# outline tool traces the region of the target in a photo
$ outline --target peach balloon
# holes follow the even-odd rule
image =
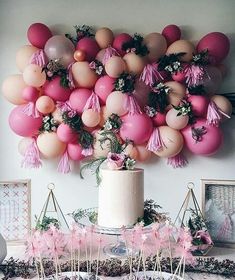
[[[26,102],[23,98],[23,97],[22,93],[25,87],[27,86],[23,79],[23,76],[20,74],[15,74],[17,75],[12,75],[5,79],[2,85],[2,91],[5,98],[11,103],[15,105],[20,105],[26,103]]]
[[[108,47],[113,44],[114,36],[113,31],[106,27],[104,27],[97,30],[95,35],[95,39],[101,49],[103,49]]]
[[[84,51],[82,50],[76,50],[74,53],[74,59],[79,62],[84,61],[86,59],[86,55]]]
[[[162,55],[164,55],[167,49],[167,43],[165,38],[162,34],[158,33],[150,33],[144,38],[144,42],[146,45],[149,51],[148,56],[147,54],[148,59],[152,62],[156,62]]]
[[[100,119],[99,126],[102,127],[103,127],[103,126],[105,122],[111,114],[112,113],[108,111],[106,106],[102,106],[101,108],[100,115]]]
[[[128,156],[129,156],[133,159],[137,160],[138,154],[137,148],[132,144],[130,144],[132,143],[128,144],[126,148],[125,148],[123,152]]]
[[[95,84],[98,77],[93,70],[89,67],[89,63],[86,61],[82,61],[84,62],[77,62],[72,65],[72,71],[73,77],[75,81],[76,86],[80,87],[89,88],[89,89],[94,87]]]
[[[169,54],[173,54],[183,52],[187,53],[185,54],[181,57],[181,61],[188,62],[193,59],[193,53],[195,53],[195,49],[194,45],[190,42],[186,40],[177,40],[169,46],[166,52],[167,56]]]
[[[94,136],[95,140],[93,146],[94,150],[93,154],[95,158],[102,157],[106,157],[107,155],[110,151],[110,142],[111,141],[107,140],[101,145],[99,140],[103,138],[101,134],[102,131],[100,130],[96,132]]]
[[[178,116],[179,111],[173,108],[169,110],[166,115],[166,122],[168,126],[174,129],[179,130],[180,130],[187,126],[189,120],[189,116],[187,115],[180,115]]]
[[[142,57],[139,56],[134,53],[130,52],[131,53],[127,53],[123,58],[126,63],[128,72],[130,72],[138,76],[141,74],[146,64],[146,60]]]
[[[44,71],[41,70],[43,69],[39,66],[35,64],[31,64],[25,67],[23,74],[23,78],[26,84],[30,86],[37,87],[39,87],[43,85],[46,81],[46,75]]]
[[[16,63],[17,67],[20,72],[23,72],[25,68],[30,62],[30,60],[33,54],[37,51],[38,51],[38,48],[30,45],[24,45],[17,51],[16,56]]]
[[[125,101],[127,96],[120,91],[114,91],[108,96],[106,102],[106,106],[108,111],[118,115],[121,116],[125,115],[127,112],[127,111],[124,107]]]
[[[143,162],[147,161],[151,158],[152,154],[152,152],[146,149],[146,144],[145,146],[141,145],[137,145],[136,148],[138,153],[137,156],[137,161]]]
[[[168,99],[169,103],[175,106],[178,106],[181,101],[185,96],[186,90],[185,86],[180,83],[174,81],[170,81],[165,83],[165,86],[168,86],[170,88],[170,92],[168,96]]]
[[[43,156],[43,157],[48,159],[57,157],[63,154],[66,148],[66,144],[59,140],[59,139],[56,132],[45,132],[41,134],[40,134],[37,139],[37,145],[39,150]]]
[[[62,114],[60,110],[61,109],[56,108],[52,113],[52,117],[53,116],[55,122],[59,124],[63,122]]]
[[[48,96],[44,96],[46,95],[39,97],[36,102],[36,106],[37,110],[43,114],[48,114],[53,112],[55,108],[55,104],[53,100]]]
[[[184,142],[183,137],[179,131],[174,129],[167,126],[160,126],[159,129],[160,135],[165,145],[163,146],[161,150],[153,152],[160,157],[173,157],[179,153],[182,150]]]
[[[120,57],[116,56],[112,56],[106,63],[105,66],[105,70],[108,75],[113,78],[115,78],[119,77],[121,73],[123,73],[126,69],[126,64],[124,60]]]
[[[21,155],[24,156],[27,149],[33,142],[34,141],[33,138],[29,137],[25,137],[23,138],[22,138],[18,144],[18,150]]]
[[[229,116],[233,115],[232,114],[232,105],[230,101],[225,97],[221,95],[215,95],[211,97],[211,101],[213,101],[217,106],[220,110]],[[227,119],[228,118],[224,117],[223,120]]]
[[[83,112],[81,117],[83,122],[85,126],[90,127],[94,127],[98,125],[100,121],[100,113],[95,111],[92,109],[88,109]]]

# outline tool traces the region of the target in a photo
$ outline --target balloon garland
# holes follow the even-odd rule
[[[219,32],[212,32],[200,39],[196,47],[189,41],[181,38],[181,29],[175,25],[167,25],[161,33],[154,32],[143,37],[138,34],[131,35],[124,33],[114,35],[108,27],[101,28],[94,32],[88,25],[75,26],[75,35],[53,35],[49,28],[41,23],[33,23],[26,32],[30,44],[21,47],[16,54],[16,64],[21,74],[11,75],[3,82],[2,89],[5,98],[16,106],[11,112],[9,118],[10,128],[18,135],[23,137],[19,144],[19,152],[23,157],[22,166],[29,168],[37,168],[41,166],[41,158],[49,159],[60,157],[58,171],[67,174],[70,170],[70,160],[80,161],[87,157],[106,157],[109,151],[109,145],[101,146],[99,142],[102,129],[112,130],[121,143],[127,140],[132,142],[124,149],[126,154],[141,162],[148,160],[153,155],[169,159],[167,163],[175,167],[184,167],[187,161],[182,152],[184,147],[194,154],[201,155],[211,155],[217,152],[224,140],[219,124],[230,117],[232,113],[232,105],[226,97],[216,94],[224,74],[224,67],[221,63],[229,54],[230,42],[226,35]]]

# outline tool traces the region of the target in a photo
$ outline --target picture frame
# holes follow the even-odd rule
[[[227,180],[205,179],[201,179],[202,201],[202,213],[205,219],[208,230],[215,245],[216,246],[220,247],[235,248],[235,180]]]
[[[16,244],[23,243],[26,239],[27,235],[30,231],[31,227],[31,181],[29,178],[24,180],[0,181],[0,231],[7,242],[12,244]]]

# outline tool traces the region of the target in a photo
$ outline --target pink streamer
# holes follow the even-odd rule
[[[135,97],[136,96],[130,95],[126,95],[125,104],[124,102],[124,107],[128,112],[128,114],[133,115],[138,114],[142,114],[141,108],[140,107]]]
[[[70,166],[68,153],[67,150],[66,150],[62,156],[58,165],[57,171],[64,174],[69,173],[71,170]]]
[[[154,83],[159,81],[163,81],[164,79],[158,70],[157,65],[157,63],[151,63],[153,64],[148,64],[145,66],[143,71],[140,77],[140,81],[141,79],[145,84],[150,86],[154,84]]]
[[[192,64],[186,67],[185,67],[184,71],[186,79],[186,82],[188,86],[189,87],[198,85],[203,78],[205,71],[203,67],[196,65],[195,65]]]
[[[105,65],[108,60],[113,56],[120,56],[120,55],[116,49],[110,46],[106,48],[104,54],[102,61],[102,64]]]
[[[96,92],[92,92],[92,94],[88,99],[83,109],[83,111],[90,109],[91,109],[96,112],[100,112],[100,105],[98,96],[94,93]]]
[[[93,148],[92,147],[88,147],[90,148],[83,149],[81,153],[83,155],[86,157],[87,156],[91,156],[93,153]]]
[[[219,109],[214,101],[210,101],[207,112],[207,124],[213,125],[218,127],[222,119],[222,116],[226,116],[224,117],[229,118],[231,117],[225,113],[220,109]]]
[[[73,109],[71,107],[69,101],[63,102],[61,102],[57,101],[56,106],[61,112],[61,113],[68,112],[69,117],[71,117],[75,116],[77,112]]]
[[[147,145],[147,149],[150,151],[155,152],[161,150],[164,146],[165,148],[165,145],[161,137],[160,132],[158,128],[155,128],[152,133]]]
[[[48,61],[43,50],[39,49],[41,50],[36,51],[31,57],[29,62],[30,64],[34,64],[38,65],[43,68],[46,64]]]
[[[69,64],[67,68],[68,73],[67,76],[67,80],[68,78],[70,88],[73,89],[75,88],[75,86],[72,73],[72,65],[74,64],[73,62]]]
[[[232,233],[233,232],[232,229],[233,227],[231,217],[228,215],[227,214],[224,220],[224,221],[220,227],[217,237],[219,238],[217,239],[231,239]]]
[[[34,102],[30,102],[24,106],[22,110],[23,113],[28,116],[32,116],[34,118],[39,118],[41,115],[39,111],[38,111]]]
[[[186,158],[182,153],[177,154],[176,156],[168,158],[167,163],[167,164],[172,166],[174,168],[180,168],[185,167],[188,163],[187,159]]]
[[[24,157],[21,163],[21,167],[28,168],[37,168],[41,167],[42,163],[41,163],[39,150],[36,143],[36,139],[34,138],[32,138],[32,142],[30,144],[26,149],[24,156]]]

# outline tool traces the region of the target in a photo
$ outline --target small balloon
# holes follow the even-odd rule
[[[106,101],[106,100],[109,95],[114,89],[114,87],[115,79],[110,77],[107,75],[100,77],[96,82],[94,92],[98,95],[99,99],[100,100],[102,105],[105,105]]]
[[[36,107],[39,112],[46,115],[47,114],[51,113],[53,112],[55,108],[55,104],[53,100],[48,96],[44,96],[46,95],[39,97],[36,102]]]
[[[40,23],[33,23],[33,25],[32,23],[28,29],[27,34],[27,35],[29,42],[34,46],[38,48],[43,49],[47,41],[52,37],[52,33],[50,29],[44,24]]]
[[[78,141],[78,134],[67,124],[61,123],[58,127],[56,133],[57,131],[57,135],[59,139],[59,140],[65,143],[74,143]]]
[[[112,30],[106,27],[104,27],[97,30],[95,35],[95,39],[101,49],[104,49],[112,45],[114,38],[114,36]]]
[[[77,44],[76,47],[77,50],[81,50],[85,52],[86,56],[86,60],[90,62],[94,60],[96,56],[100,49],[99,46],[96,41],[92,38],[88,37],[83,37],[85,38],[80,39]]]
[[[162,34],[165,38],[167,42],[167,44],[168,46],[175,42],[175,41],[180,40],[181,35],[181,31],[179,27],[177,25],[171,24],[172,25],[168,25],[163,29]]]
[[[84,159],[84,155],[82,155],[82,150],[83,150],[81,145],[79,144],[77,144],[69,143],[67,147],[68,154],[71,159],[75,161],[82,161],[80,160]]]
[[[82,50],[76,50],[74,53],[74,59],[79,62],[84,61],[86,58],[86,53]]]
[[[30,86],[28,86],[24,88],[22,92],[22,95],[23,99],[29,102],[34,102],[38,99],[39,95],[39,92],[37,88]]]
[[[89,97],[91,96],[92,92],[91,90],[84,88],[78,88],[80,89],[75,89],[71,94],[69,100],[70,105],[72,109],[76,110],[79,114],[82,114],[84,107]]]
[[[178,115],[179,113],[179,111],[173,108],[169,110],[166,115],[166,122],[168,126],[174,129],[179,130],[180,130],[187,126],[189,120],[189,116],[187,115]]]

